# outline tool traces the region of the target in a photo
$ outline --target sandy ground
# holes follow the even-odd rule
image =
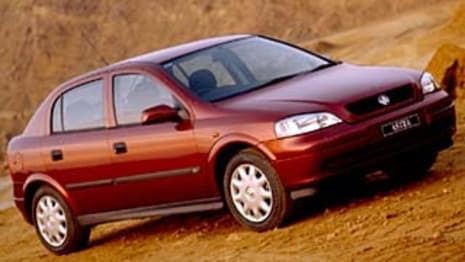
[[[319,195],[300,204],[295,219],[285,227],[264,233],[254,233],[241,228],[226,212],[199,214],[113,223],[96,227],[92,234],[89,248],[78,253],[60,257],[52,255],[42,247],[32,227],[23,222],[18,212],[13,207],[0,211],[0,260],[8,261],[209,261],[251,260],[264,261],[350,261],[354,260],[375,261],[379,260],[408,261],[465,261],[465,172],[465,100],[460,98],[457,102],[458,116],[458,133],[453,147],[442,153],[428,176],[421,180],[398,183],[382,177],[369,181],[360,182],[334,181],[323,188]],[[443,7],[425,8],[406,15],[395,21],[387,21],[307,42],[306,45],[314,45],[326,41],[332,45],[328,52],[339,58],[347,57],[351,62],[406,65],[422,69],[427,63],[440,41],[431,44],[422,44],[422,40],[430,36],[432,29],[439,32],[457,6],[449,5]],[[0,196],[5,199],[8,194],[3,192]],[[424,30],[424,23],[430,30]]]

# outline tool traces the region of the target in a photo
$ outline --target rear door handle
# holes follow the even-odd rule
[[[122,154],[127,153],[127,147],[125,142],[117,142],[113,144],[113,150],[115,154]]]
[[[61,149],[55,149],[51,151],[51,157],[52,161],[58,161],[63,160],[63,153]]]

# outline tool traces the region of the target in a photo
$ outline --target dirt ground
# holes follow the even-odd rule
[[[431,172],[423,179],[398,183],[381,176],[362,182],[335,181],[326,185],[316,197],[300,203],[295,218],[286,227],[263,233],[249,232],[236,224],[227,212],[195,214],[154,219],[127,221],[98,226],[92,232],[90,245],[86,250],[66,256],[58,257],[51,254],[42,247],[32,227],[26,224],[13,207],[0,211],[0,260],[7,261],[229,261],[233,260],[278,261],[387,261],[465,261],[465,97],[462,93],[456,103],[458,124],[458,130],[453,147],[441,153]],[[392,20],[384,21],[306,42],[305,45],[321,48],[335,57],[361,63],[390,64],[424,68],[437,48],[445,43],[465,44],[463,27],[454,30],[457,10],[457,5],[442,5],[420,9]]]

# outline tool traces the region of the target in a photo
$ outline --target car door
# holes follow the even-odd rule
[[[190,120],[184,121],[169,121],[146,125],[141,124],[142,113],[145,109],[160,105],[167,105],[173,108],[184,107],[167,87],[149,72],[136,72],[126,71],[112,74],[112,94],[114,122],[115,126],[109,132],[109,141],[112,152],[112,171],[116,178],[116,185],[121,208],[139,207],[170,203],[187,203],[192,200],[198,200],[207,196],[206,184],[199,158],[192,127]]]
[[[58,96],[54,101],[51,114],[50,135],[44,138],[42,142],[44,149],[44,158],[47,168],[47,173],[66,189],[70,199],[74,202],[73,206],[78,213],[93,213],[112,207],[112,200],[114,196],[113,186],[110,182],[111,151],[108,142],[105,117],[105,90],[104,78],[96,78],[74,86]]]

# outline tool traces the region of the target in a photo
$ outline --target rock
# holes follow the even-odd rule
[[[358,231],[360,227],[356,225],[351,227],[350,227],[348,231],[349,231],[350,234],[352,234]]]
[[[333,233],[328,234],[326,237],[327,240],[331,240],[335,238],[336,236],[337,238],[338,233],[337,232],[333,232]]]
[[[386,220],[391,219],[396,217],[399,215],[396,213],[386,213],[384,217],[386,218],[384,219],[388,219]]]
[[[427,66],[426,71],[431,72],[439,83],[442,83],[442,85],[449,93],[455,97],[456,93],[456,88],[461,88],[465,87],[465,49],[451,44],[446,44],[437,49],[437,50],[433,57]]]
[[[226,239],[228,241],[238,241],[242,239],[239,235],[240,234],[235,233],[231,233],[231,235],[230,233]]]
[[[363,247],[361,251],[364,252],[366,252],[373,249],[375,247],[371,246],[367,246]]]

